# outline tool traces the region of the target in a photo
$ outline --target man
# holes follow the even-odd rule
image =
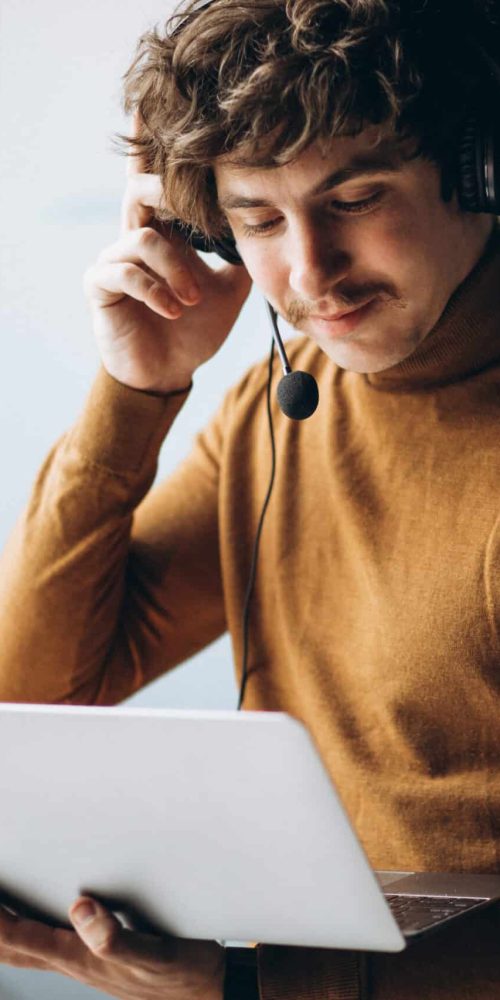
[[[266,480],[265,365],[258,365],[233,389],[189,458],[169,480],[149,493],[162,440],[189,391],[192,374],[224,342],[254,280],[271,304],[303,334],[290,349],[292,365],[316,375],[321,401],[316,416],[298,425],[274,412],[279,468],[259,558],[250,632],[251,670],[244,707],[284,710],[303,719],[313,734],[375,868],[497,871],[500,827],[498,655],[498,428],[500,417],[500,245],[493,215],[464,210],[457,169],[465,113],[493,103],[492,83],[464,25],[447,22],[440,7],[383,0],[215,0],[201,11],[191,5],[165,37],[146,35],[126,80],[126,107],[136,113],[121,237],[86,274],[86,287],[103,366],[80,421],[52,452],[36,483],[31,503],[6,549],[1,576],[2,635],[0,698],[8,700],[114,704],[229,629],[239,670],[242,647],[241,613]],[[93,900],[79,900],[70,912],[77,933],[51,930],[0,911],[0,959],[65,972],[117,997],[222,998],[224,962],[215,943],[164,941],[128,933]],[[494,910],[397,957],[372,958],[369,995],[382,1000],[429,997],[500,998],[500,931]],[[265,998],[357,997],[361,988],[357,958],[345,953],[262,947],[259,951],[260,995]],[[213,237],[233,233],[244,266],[213,272],[177,234],[150,222],[175,217]]]

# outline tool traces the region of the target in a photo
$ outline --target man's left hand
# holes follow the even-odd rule
[[[224,949],[215,942],[190,940],[172,937],[158,937],[126,930],[115,916],[94,900],[82,896],[70,907],[69,916],[75,930],[50,927],[44,923],[16,916],[0,905],[0,963],[60,973],[122,1000],[223,1000]]]

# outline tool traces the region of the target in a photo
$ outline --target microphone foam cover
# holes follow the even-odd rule
[[[317,383],[313,376],[303,371],[295,371],[283,376],[277,387],[277,399],[282,412],[291,419],[300,420],[305,419],[312,415],[316,409],[319,401],[319,395]]]

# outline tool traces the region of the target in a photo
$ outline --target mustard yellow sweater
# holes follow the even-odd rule
[[[339,789],[374,868],[499,872],[500,860],[500,239],[496,231],[482,260],[451,299],[439,323],[409,359],[382,373],[367,376],[341,371],[311,343],[299,338],[290,349],[292,366],[314,373],[320,387],[320,407],[312,419],[296,424],[274,410],[278,465],[276,484],[263,533],[251,619],[251,666],[245,708],[284,710],[307,724]],[[242,644],[241,614],[257,523],[268,482],[270,454],[265,408],[266,364],[257,365],[227,396],[219,412],[175,474],[152,490],[159,448],[186,394],[161,397],[128,389],[100,372],[78,424],[56,445],[40,473],[29,504],[5,550],[0,573],[0,700],[115,704],[229,629],[238,671]],[[371,994],[375,1000],[500,999],[500,921],[494,908],[397,956],[375,956],[370,960]],[[264,947],[260,951],[261,994],[267,1000],[334,1000],[357,996],[356,962],[350,954]]]

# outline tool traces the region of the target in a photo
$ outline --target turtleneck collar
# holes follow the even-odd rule
[[[364,376],[370,385],[382,389],[425,387],[453,382],[484,369],[496,362],[500,362],[500,226],[496,223],[484,253],[474,268],[453,293],[436,325],[408,358],[386,370]]]

